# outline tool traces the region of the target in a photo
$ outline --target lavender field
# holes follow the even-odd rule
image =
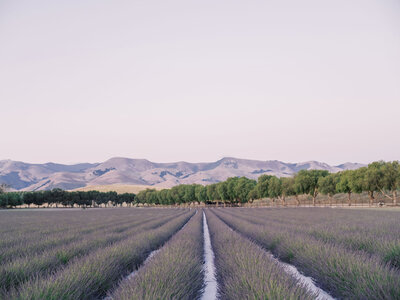
[[[107,209],[33,210],[14,210],[0,211],[0,299],[246,299],[400,299],[400,211],[386,210],[315,208],[131,208],[111,208]]]

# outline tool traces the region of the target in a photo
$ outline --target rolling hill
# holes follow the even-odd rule
[[[256,179],[263,174],[275,175],[281,177],[291,176],[300,170],[307,169],[320,169],[335,172],[347,169],[356,169],[365,165],[354,163],[347,163],[336,166],[331,166],[325,163],[314,161],[298,163],[285,163],[277,160],[269,161],[264,161],[241,159],[230,157],[226,157],[214,162],[206,163],[191,163],[185,162],[163,163],[157,163],[144,159],[135,159],[116,157],[101,163],[84,163],[72,165],[54,164],[56,163],[33,164],[9,160],[0,160],[0,183],[6,183],[14,190],[44,190],[56,188],[60,188],[68,190],[90,186],[127,185],[150,186],[161,188],[182,184],[189,184],[193,183],[208,184],[225,180],[229,177],[240,176]]]

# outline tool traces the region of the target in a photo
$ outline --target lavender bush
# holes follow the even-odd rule
[[[315,299],[316,295],[311,293],[294,278],[285,272],[282,267],[277,264],[268,253],[247,239],[234,232],[213,214],[207,211],[207,216],[215,258],[217,270],[217,276],[219,284],[219,292],[222,299]]]
[[[187,300],[199,298],[203,284],[203,272],[202,268],[203,258],[202,213],[197,213],[188,224],[171,239],[144,267],[140,268],[137,274],[132,279],[122,281],[121,286],[112,294],[112,299],[124,300],[133,299],[187,299]]]
[[[132,238],[136,234],[148,229],[159,227],[179,215],[177,214],[172,216],[168,215],[157,219],[150,219],[136,220],[129,226],[126,225],[122,226],[112,227],[107,230],[103,230],[89,235],[81,235],[79,241],[72,243],[67,243],[58,247],[52,248],[46,251],[20,257],[4,264],[0,265],[0,284],[3,288],[3,290],[7,290],[12,287],[15,288],[20,284],[33,276],[44,276],[67,264],[68,262],[76,257],[86,255],[98,249],[128,238]],[[29,249],[30,245],[25,248]]]
[[[306,275],[316,279],[318,284],[325,290],[337,298],[356,299],[400,299],[400,273],[396,269],[384,264],[376,257],[360,252],[355,252],[337,245],[326,243],[304,235],[299,235],[284,228],[264,226],[247,221],[237,215],[233,216],[231,210],[213,210],[221,219],[235,229],[251,238],[265,248],[270,250],[281,259],[293,264]],[[268,212],[265,219],[268,220]]]
[[[178,210],[174,210],[175,216],[164,217],[153,210],[153,221],[147,224],[149,229],[141,229],[137,228],[120,241],[87,254],[79,258],[73,260],[53,274],[41,276],[35,276],[31,279],[17,288],[13,288],[2,296],[7,299],[82,299],[102,297],[106,292],[118,282],[118,279],[139,265],[150,251],[158,247],[181,227],[191,216],[193,212]]]

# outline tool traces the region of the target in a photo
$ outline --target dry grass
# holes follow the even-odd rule
[[[101,192],[107,192],[114,191],[118,193],[118,194],[127,193],[134,193],[136,194],[143,190],[151,188],[151,189],[155,189],[159,190],[162,188],[158,187],[145,185],[127,185],[117,184],[113,184],[111,185],[95,185],[83,187],[72,190],[73,191],[93,191],[93,190]]]

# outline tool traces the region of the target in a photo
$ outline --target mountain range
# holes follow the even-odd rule
[[[38,164],[33,164],[9,160],[0,160],[0,183],[8,184],[12,189],[30,191],[60,188],[67,190],[88,186],[97,185],[123,184],[138,185],[147,185],[157,187],[170,187],[180,184],[209,184],[225,180],[229,177],[241,176],[256,179],[263,174],[274,175],[280,177],[288,177],[303,169],[319,169],[334,172],[350,169],[356,169],[365,165],[357,163],[347,163],[335,166],[315,161],[311,161],[299,163],[286,163],[275,160],[265,161],[241,159],[230,157],[226,157],[214,162],[202,163],[177,162],[173,163],[157,163],[144,159],[135,159],[116,157],[101,163],[85,163],[70,165],[52,163]]]

